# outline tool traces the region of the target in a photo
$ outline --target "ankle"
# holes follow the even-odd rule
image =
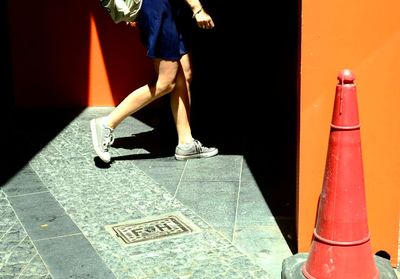
[[[179,140],[178,145],[179,146],[189,146],[193,144],[194,140],[193,138],[185,138],[187,139]]]
[[[106,128],[113,130],[114,130],[114,126],[113,123],[110,123],[110,119],[109,116],[105,116],[103,117],[102,118],[102,125]]]

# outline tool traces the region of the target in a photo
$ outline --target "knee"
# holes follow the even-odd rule
[[[175,79],[170,81],[166,82],[157,81],[156,86],[156,94],[159,95],[163,95],[167,94],[171,92],[175,89],[176,85]]]

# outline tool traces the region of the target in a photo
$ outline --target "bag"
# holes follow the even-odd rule
[[[109,14],[114,22],[117,23],[124,21],[125,22],[130,22],[135,21],[139,13],[142,4],[142,0],[100,0],[102,7],[106,9]]]

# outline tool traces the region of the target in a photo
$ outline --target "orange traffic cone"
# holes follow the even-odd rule
[[[283,260],[281,278],[286,279],[378,279],[396,279],[397,277],[388,259],[372,254],[368,226],[363,175],[363,168],[361,152],[360,129],[358,111],[356,87],[354,83],[355,78],[353,73],[349,70],[342,70],[338,76],[339,82],[336,87],[336,91],[325,171],[323,186],[319,200],[317,221],[311,246],[309,253],[299,253]]]
[[[370,236],[368,228],[366,204],[364,186],[363,169],[356,87],[354,83],[355,78],[351,70],[342,70],[338,76],[339,82],[336,87],[336,92],[324,178],[323,186],[319,201],[317,221],[308,258],[302,268],[303,275],[307,278],[331,278],[352,279],[359,278],[366,279],[379,278],[379,272],[374,260],[370,244]]]

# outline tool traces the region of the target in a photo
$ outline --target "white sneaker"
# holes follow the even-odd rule
[[[218,149],[214,147],[204,147],[198,140],[194,140],[193,142],[189,144],[179,145],[176,147],[175,154],[175,158],[178,160],[184,160],[196,158],[205,158],[214,156],[218,154]]]
[[[105,163],[109,163],[111,160],[111,156],[109,152],[110,147],[114,141],[113,129],[105,126],[102,122],[103,118],[91,119],[90,124],[91,132],[94,149],[97,154]]]

